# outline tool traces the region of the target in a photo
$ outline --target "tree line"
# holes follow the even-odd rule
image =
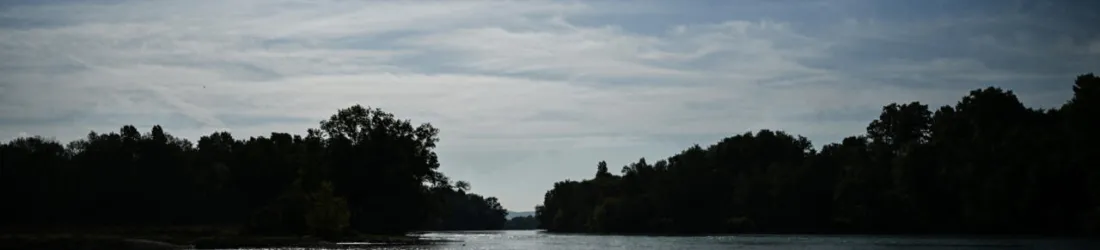
[[[36,136],[19,138],[0,145],[0,205],[0,225],[17,226],[138,225],[244,225],[248,233],[334,235],[355,232],[377,234],[399,234],[414,230],[449,229],[498,229],[504,226],[506,212],[495,198],[469,193],[469,184],[463,181],[453,182],[439,171],[440,164],[434,151],[439,130],[429,124],[416,125],[381,110],[356,105],[339,111],[303,136],[281,133],[236,140],[229,132],[217,132],[201,137],[196,143],[170,135],[157,125],[143,135],[132,125],[123,126],[118,133],[89,133],[87,137],[64,145],[54,140]]]
[[[1091,73],[1076,77],[1072,98],[1058,109],[1028,109],[1012,92],[994,87],[972,90],[953,106],[944,106],[934,110],[919,102],[889,104],[882,108],[881,115],[867,126],[865,134],[848,137],[816,151],[808,139],[780,131],[765,130],[735,135],[705,148],[696,145],[664,160],[648,163],[644,158],[623,167],[619,175],[610,173],[606,162],[599,162],[593,179],[560,181],[545,193],[543,204],[536,207],[536,217],[542,228],[552,232],[679,234],[717,233],[887,233],[1094,234],[1100,231],[1100,79]]]
[[[527,216],[519,216],[509,219],[504,225],[503,229],[512,230],[530,230],[539,228],[538,220],[536,219],[534,215],[529,215]]]

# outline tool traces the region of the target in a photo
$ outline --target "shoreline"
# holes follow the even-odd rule
[[[0,250],[15,249],[137,249],[147,250],[192,249],[247,248],[278,247],[293,247],[356,248],[364,245],[383,246],[432,244],[442,242],[442,240],[424,239],[414,234],[402,235],[381,235],[359,234],[330,238],[307,236],[274,236],[241,234],[232,228],[206,227],[99,227],[101,228],[76,226],[71,228],[59,227],[25,229],[5,228],[0,231]]]
[[[919,239],[923,238],[950,239],[1062,239],[1085,240],[1096,240],[1100,241],[1100,238],[1088,235],[1056,235],[1034,234],[998,234],[990,233],[986,234],[978,233],[872,233],[865,232],[859,233],[848,233],[844,232],[828,233],[803,232],[777,233],[758,232],[754,233],[602,233],[549,231],[542,229],[537,229],[541,233],[563,235],[616,236],[670,237],[717,237],[734,236],[757,237],[798,237],[802,236],[823,237],[861,237],[902,238]]]
[[[334,241],[327,241],[319,238],[307,237],[240,236],[226,237],[207,237],[189,240],[181,238],[165,237],[152,237],[113,235],[47,235],[22,234],[0,236],[0,250],[13,249],[139,249],[147,250],[190,249],[258,248],[270,247],[339,248],[356,248],[364,245],[379,246],[422,245],[444,242],[440,240],[428,240],[404,236],[376,236],[350,237]]]

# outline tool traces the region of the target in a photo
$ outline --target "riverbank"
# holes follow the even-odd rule
[[[414,236],[401,236],[356,234],[334,238],[322,238],[310,236],[260,236],[243,234],[234,227],[117,227],[109,228],[77,227],[68,228],[60,227],[54,228],[0,229],[0,250],[17,249],[94,249],[143,250],[194,249],[285,247],[302,247],[347,248],[360,247],[365,244],[374,245],[402,245],[431,244],[436,242],[431,240],[424,240]]]
[[[901,232],[840,231],[834,232],[827,231],[803,232],[746,232],[740,233],[718,232],[688,233],[675,233],[671,232],[661,233],[638,233],[606,232],[602,233],[584,232],[569,232],[537,230],[541,233],[568,236],[632,236],[658,238],[675,237],[775,237],[782,238],[786,237],[847,238],[853,237],[860,238],[877,238],[937,239],[993,240],[1038,239],[1056,240],[1087,241],[1100,245],[1100,239],[1094,234],[1057,234],[1053,233],[1041,234],[978,233],[936,232],[907,233]]]

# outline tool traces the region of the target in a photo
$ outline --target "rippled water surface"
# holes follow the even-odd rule
[[[956,238],[860,236],[810,236],[788,235],[714,236],[679,237],[573,235],[542,233],[537,231],[470,231],[466,232],[436,232],[423,234],[422,237],[430,239],[447,240],[448,242],[429,245],[389,247],[371,247],[363,246],[362,249],[491,249],[514,250],[571,249],[585,250],[610,249],[678,249],[690,250],[733,249],[762,250],[785,249],[905,249],[909,250],[926,249],[1051,249],[1061,250],[1090,249],[1100,250],[1100,245],[1096,241],[1064,239],[1026,239],[984,238],[978,239]]]

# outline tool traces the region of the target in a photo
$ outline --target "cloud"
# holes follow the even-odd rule
[[[1097,54],[1100,55],[1100,39],[1094,41],[1092,41],[1089,46],[1089,53],[1093,54]]]
[[[114,131],[124,123],[146,128],[159,123],[175,135],[193,139],[216,130],[230,130],[238,137],[266,135],[272,131],[302,133],[339,109],[355,104],[378,107],[415,122],[429,122],[442,129],[439,150],[447,175],[475,183],[476,191],[498,196],[509,209],[528,210],[555,180],[589,177],[600,159],[619,165],[645,156],[655,161],[696,143],[710,144],[725,136],[758,129],[778,129],[810,137],[819,146],[859,132],[889,102],[921,101],[934,106],[952,104],[970,89],[993,85],[1014,89],[1029,106],[1054,107],[1067,99],[1073,76],[1100,68],[1098,33],[1085,24],[1097,18],[1064,3],[1018,5],[997,1],[950,2],[950,11],[928,5],[859,1],[790,3],[762,2],[670,5],[659,1],[626,3],[575,1],[535,2],[466,1],[421,2],[379,1],[119,1],[76,1],[0,5],[0,81],[0,138],[39,133],[66,141],[84,136],[89,130]]]

